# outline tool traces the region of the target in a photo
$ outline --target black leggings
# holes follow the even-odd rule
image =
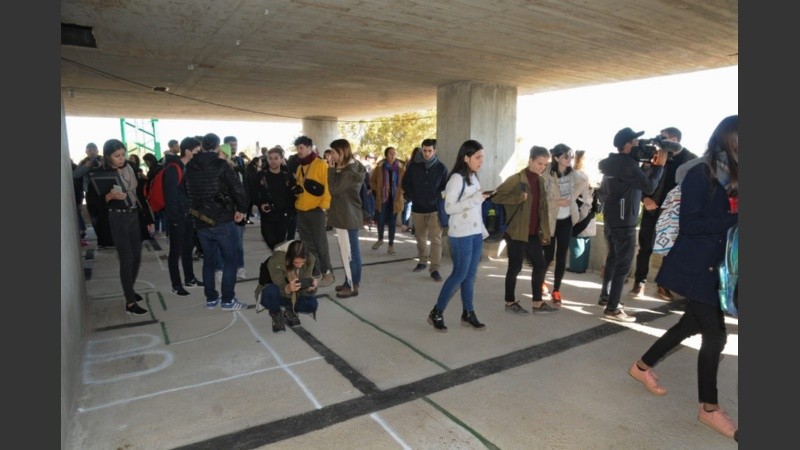
[[[533,265],[533,269],[531,279],[533,301],[542,301],[542,285],[545,279],[546,265],[542,249],[541,241],[537,235],[529,235],[528,242],[507,239],[508,266],[505,281],[505,302],[515,302],[515,289],[517,276],[522,268],[524,256],[527,255]]]
[[[567,259],[567,253],[572,232],[573,226],[571,217],[567,217],[556,221],[555,231],[550,243],[544,247],[544,254],[547,266],[551,264],[555,256],[554,280],[553,291],[559,291],[566,267]]]
[[[727,341],[727,335],[724,320],[724,316],[718,304],[713,305],[694,301],[687,299],[684,313],[680,320],[655,342],[640,359],[645,363],[653,368],[671,350],[681,344],[686,338],[700,333],[702,338],[697,360],[698,401],[702,403],[718,404],[717,379],[720,357]]]

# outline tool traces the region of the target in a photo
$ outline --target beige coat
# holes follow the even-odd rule
[[[588,179],[584,173],[572,169],[569,174],[562,177],[568,179],[572,187],[570,198],[570,213],[573,225],[580,220],[580,214],[576,200],[580,196],[590,199],[592,194]],[[549,229],[551,233],[555,232],[558,211],[560,207],[556,205],[556,201],[561,197],[558,186],[559,180],[555,174],[548,168],[543,175],[547,197],[549,221]]]
[[[375,197],[376,203],[376,211],[381,211],[381,206],[383,203],[383,179],[384,175],[383,164],[387,160],[383,159],[378,161],[373,170],[370,179],[369,186]],[[402,212],[404,205],[403,191],[401,182],[405,172],[405,164],[401,161],[397,159],[398,167],[398,185],[396,188],[396,194],[393,200],[393,210],[395,214]]]

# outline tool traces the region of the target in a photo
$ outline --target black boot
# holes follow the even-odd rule
[[[292,327],[298,326],[301,324],[299,318],[295,312],[293,311],[291,306],[284,308],[284,316],[286,324]]]
[[[283,314],[282,312],[275,313],[269,312],[272,319],[272,329],[274,333],[282,332],[286,331]]]
[[[447,328],[444,323],[442,312],[437,310],[435,306],[430,313],[428,319],[428,323],[434,327],[437,332],[447,332]]]
[[[461,326],[471,326],[477,330],[485,330],[487,325],[480,323],[474,311],[463,311],[461,318]]]

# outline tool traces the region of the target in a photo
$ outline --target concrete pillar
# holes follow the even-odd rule
[[[499,175],[507,162],[511,160],[515,150],[516,127],[517,88],[513,86],[466,81],[461,81],[437,87],[437,154],[442,162],[450,169],[453,165],[459,148],[464,141],[471,139],[479,141],[484,147],[485,161],[478,175],[484,190],[493,189],[502,182]]]
[[[313,117],[307,117],[303,119],[303,134],[311,138],[314,144],[321,155],[329,146],[330,142],[340,137],[338,129],[338,119],[335,117],[315,116]]]
[[[61,183],[60,192],[61,238],[60,308],[61,326],[60,340],[61,358],[61,448],[68,438],[70,418],[74,410],[80,383],[80,377],[83,354],[86,320],[86,293],[83,264],[79,244],[79,230],[77,224],[77,206],[75,200],[66,127],[63,98],[61,104]]]

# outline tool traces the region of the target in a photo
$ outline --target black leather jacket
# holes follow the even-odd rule
[[[226,161],[219,158],[216,152],[202,151],[192,158],[187,164],[184,176],[186,191],[192,208],[215,223],[212,224],[195,216],[195,227],[200,228],[207,228],[233,220],[235,211],[244,213],[247,207],[244,187],[235,171]]]

